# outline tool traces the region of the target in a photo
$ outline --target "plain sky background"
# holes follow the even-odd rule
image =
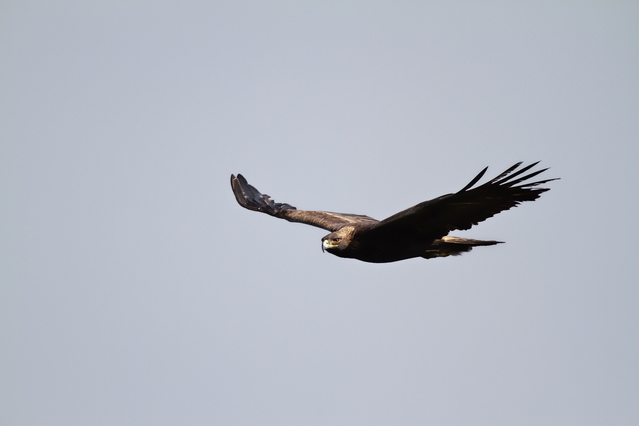
[[[639,203],[639,2],[629,1],[270,1],[133,1],[4,1],[0,7],[1,267],[0,424],[8,425],[639,425],[639,277],[637,259]],[[366,214],[381,219],[421,201],[460,189],[486,165],[491,178],[520,159],[550,167],[545,177],[560,177],[539,200],[501,214],[458,236],[507,241],[457,257],[375,265],[321,253],[323,230],[279,220],[239,208],[229,187],[229,174],[243,173],[259,190],[299,208]]]

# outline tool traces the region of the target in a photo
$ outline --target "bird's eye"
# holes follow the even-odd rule
[[[337,238],[333,240],[333,243],[339,243],[341,240],[341,238]]]

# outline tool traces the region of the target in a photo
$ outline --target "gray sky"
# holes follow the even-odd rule
[[[2,197],[1,278],[0,424],[9,425],[618,425],[639,423],[639,276],[636,264],[639,115],[639,3],[622,1],[498,2],[383,1],[367,2],[153,2],[6,1],[0,6],[1,180]],[[550,166],[547,177],[561,177],[541,199],[501,214],[458,236],[507,241],[454,258],[406,261],[378,266],[321,253],[320,239],[327,232],[240,209],[227,182],[231,173],[242,173],[260,190],[300,208],[365,214],[381,219],[418,202],[460,189],[485,165],[491,177],[519,160]]]

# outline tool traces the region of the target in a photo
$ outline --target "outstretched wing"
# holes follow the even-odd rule
[[[231,175],[231,185],[236,199],[241,206],[250,210],[262,212],[280,218],[293,222],[298,222],[322,228],[331,231],[335,231],[345,225],[363,222],[376,223],[379,221],[364,215],[348,214],[319,211],[312,211],[298,210],[294,207],[285,203],[276,203],[266,194],[260,193],[256,188],[249,184],[245,178],[239,173],[237,176]]]
[[[444,195],[429,201],[424,202],[382,220],[369,231],[380,236],[385,235],[413,235],[417,233],[425,238],[439,239],[454,230],[465,230],[501,212],[516,206],[520,203],[526,201],[533,201],[550,188],[535,188],[540,185],[557,179],[549,179],[532,182],[525,182],[548,169],[539,170],[520,177],[539,162],[520,168],[521,161],[495,178],[475,188],[471,188],[483,177],[488,168],[484,169],[467,185],[457,193]]]

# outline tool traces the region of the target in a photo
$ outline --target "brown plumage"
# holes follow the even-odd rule
[[[231,185],[238,203],[247,209],[261,212],[293,222],[299,222],[329,230],[331,233],[322,238],[322,248],[337,256],[378,263],[391,262],[416,257],[430,258],[461,254],[477,246],[499,244],[499,241],[484,241],[448,236],[449,231],[465,230],[501,212],[516,206],[522,202],[535,200],[549,188],[534,188],[555,179],[523,183],[548,169],[538,170],[520,177],[539,162],[520,168],[521,162],[511,167],[495,178],[477,187],[472,188],[483,176],[488,168],[483,169],[471,182],[458,192],[420,203],[380,221],[364,215],[300,210],[286,203],[276,203],[247,182],[243,175],[231,176]]]

